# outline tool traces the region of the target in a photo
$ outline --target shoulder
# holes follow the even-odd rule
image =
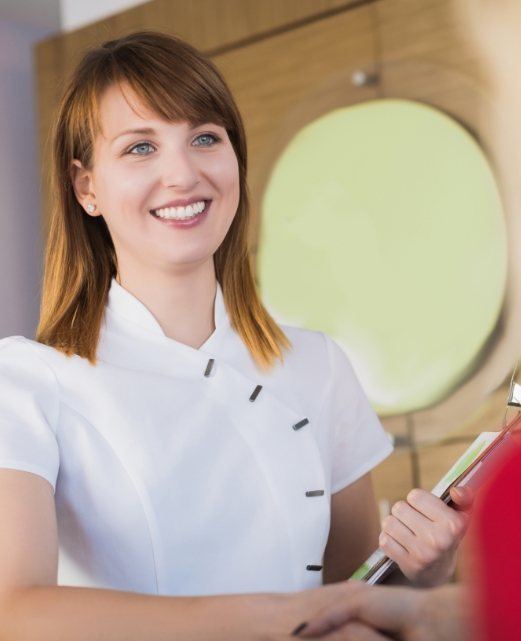
[[[48,363],[48,356],[52,352],[58,352],[55,349],[21,335],[15,335],[0,339],[0,368],[12,366],[27,367],[31,366],[36,368],[51,369]]]
[[[315,370],[318,375],[325,375],[329,367],[329,356],[327,343],[330,339],[322,331],[311,330],[295,326],[281,324],[280,327],[291,343],[290,349],[284,352],[285,363],[288,368],[296,370],[300,372],[306,371],[311,365]]]
[[[11,336],[0,340],[0,467],[30,472],[41,476],[47,480],[55,491],[59,465],[58,427],[60,415],[60,399],[56,377],[39,354],[36,342],[21,336]]]
[[[286,325],[279,325],[291,342],[292,348],[288,353],[288,360],[297,367],[312,366],[317,375],[331,379],[340,373],[344,376],[356,377],[349,358],[339,343],[325,332]]]
[[[343,396],[345,401],[349,399],[354,400],[358,398],[361,389],[356,375],[349,358],[339,343],[325,332],[286,325],[279,325],[291,342],[290,350],[284,352],[284,363],[282,367],[287,377],[291,377],[292,385],[297,386],[303,394],[324,400],[328,397]]]
[[[21,395],[25,398],[38,398],[53,414],[57,409],[59,395],[58,382],[53,370],[47,361],[46,352],[54,349],[22,336],[15,335],[0,339],[0,384],[5,397],[10,394],[14,397]]]
[[[291,342],[293,347],[292,351],[296,354],[308,353],[311,349],[311,355],[315,357],[319,355],[325,355],[327,335],[323,331],[312,330],[296,326],[281,324],[280,327]]]
[[[36,355],[29,345],[35,342],[23,336],[19,335],[15,335],[0,339],[0,366],[4,367],[18,363],[22,364],[27,362],[29,360],[37,360]]]

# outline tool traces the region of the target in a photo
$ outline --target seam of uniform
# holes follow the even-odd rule
[[[324,388],[320,402],[318,406],[316,417],[316,421],[322,418],[322,415],[327,407],[327,401],[330,396],[330,393],[333,385],[334,375],[332,359],[328,337],[324,332],[319,332],[323,339],[325,347],[328,367],[328,374],[327,383]]]
[[[295,585],[298,585],[298,578],[296,572],[296,567],[298,567],[298,556],[295,547],[290,522],[287,514],[280,499],[279,493],[274,485],[265,465],[256,450],[243,435],[239,427],[237,427],[236,421],[233,415],[227,415],[228,418],[235,432],[251,453],[256,464],[265,481],[270,493],[279,513],[282,517],[286,530],[286,536],[291,553],[292,559],[291,568]],[[212,400],[222,409],[226,411],[227,407],[220,399],[214,398]]]
[[[154,569],[154,573],[156,588],[156,593],[159,594],[159,585],[157,560],[155,538],[152,533],[151,520],[149,513],[154,511],[145,507],[145,504],[150,505],[148,493],[134,477],[115,450],[110,442],[91,421],[75,408],[64,402],[63,404],[73,412],[80,416],[91,426],[107,445],[113,453],[113,455],[127,475],[133,485],[139,500],[145,519],[146,526],[149,533]],[[146,501],[143,497],[146,496]]]

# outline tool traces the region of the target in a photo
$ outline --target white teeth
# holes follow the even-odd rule
[[[196,216],[204,211],[206,205],[205,201],[200,201],[185,207],[175,207],[163,208],[153,211],[157,216],[166,219],[185,220]]]

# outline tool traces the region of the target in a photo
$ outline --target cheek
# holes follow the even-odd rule
[[[139,211],[145,206],[150,187],[150,178],[147,171],[133,171],[131,167],[117,166],[108,166],[98,173],[100,177],[96,182],[96,195],[99,202],[99,208],[106,218],[116,224],[118,219],[134,212]]]
[[[219,187],[224,199],[231,210],[230,215],[235,214],[239,200],[240,193],[239,172],[237,160],[233,152],[221,162],[216,164],[215,180]]]

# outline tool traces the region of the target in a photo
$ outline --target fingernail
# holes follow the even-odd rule
[[[302,632],[308,625],[308,623],[307,622],[303,622],[295,628],[291,634],[291,636],[298,636],[300,632]]]

